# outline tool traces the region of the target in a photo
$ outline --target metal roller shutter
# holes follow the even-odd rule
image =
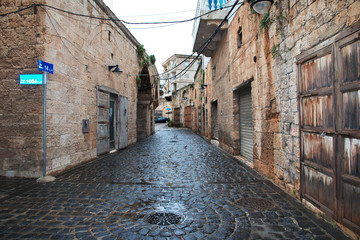
[[[252,88],[247,88],[239,92],[240,96],[239,107],[240,105],[240,154],[245,157],[250,161],[253,161],[253,133],[252,112],[251,89]]]

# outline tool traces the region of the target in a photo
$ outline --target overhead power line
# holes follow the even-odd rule
[[[236,0],[235,4],[232,5],[232,7],[219,25],[214,31],[210,37],[196,50],[178,65],[164,73],[158,75],[162,75],[167,73],[174,69],[193,56],[195,53],[196,52],[200,51],[196,57],[194,58],[190,64],[178,73],[175,75],[171,77],[163,79],[161,80],[167,80],[179,78],[185,74],[192,66],[198,59],[201,54],[203,53],[206,48],[211,42],[215,36],[221,28],[225,23],[228,18],[232,13],[232,12],[236,6],[237,5],[238,5],[239,0]],[[242,1],[240,4],[240,8],[243,4],[243,3]]]
[[[221,10],[225,8],[231,8],[230,10],[221,23],[215,30],[211,36],[197,49],[190,55],[180,63],[171,69],[161,74],[153,75],[159,77],[170,72],[192,57],[196,52],[200,51],[196,57],[191,61],[191,63],[177,74],[169,78],[164,79],[162,80],[175,79],[180,76],[180,77],[184,75],[192,66],[198,59],[199,57],[210,43],[230,15],[233,10],[237,5],[242,6],[243,2],[239,3],[239,0],[237,0],[233,5],[227,6],[222,8],[209,11],[205,13],[186,20],[169,21],[151,22],[130,22],[123,20],[119,19],[115,16],[104,17],[100,17],[83,14],[71,12],[66,10],[55,7],[45,4],[33,4],[18,10],[2,14],[0,14],[0,17],[2,17],[13,14],[18,13],[37,6],[41,7],[45,7],[65,13],[76,16],[84,17],[93,19],[113,21],[117,21],[126,24],[140,25],[143,24],[174,24],[188,22],[193,21],[204,16],[209,14],[213,12]]]
[[[134,25],[139,25],[160,24],[166,24],[179,23],[183,23],[193,21],[201,17],[213,12],[221,10],[225,8],[229,8],[233,6],[234,5],[224,7],[224,8],[212,10],[198,16],[196,16],[192,18],[183,20],[167,21],[162,21],[156,22],[158,21],[150,22],[131,22],[120,19],[119,20],[116,16],[100,17],[77,13],[69,11],[49,5],[45,4],[33,4],[24,8],[14,11],[2,14],[0,16],[1,17],[20,12],[26,10],[30,8],[39,6],[40,7],[44,7],[73,15],[83,17],[94,19],[105,20],[113,21],[117,21],[121,22],[125,24]]]

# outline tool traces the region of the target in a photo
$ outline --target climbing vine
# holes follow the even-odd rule
[[[142,68],[150,66],[150,64],[154,65],[156,61],[156,59],[154,55],[152,55],[148,56],[144,47],[144,45],[140,44],[137,47],[136,51],[137,53],[139,67],[142,69]],[[138,87],[142,86],[141,85],[141,71],[139,71],[137,76],[136,77],[136,82]]]

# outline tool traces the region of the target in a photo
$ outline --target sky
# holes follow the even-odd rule
[[[155,63],[159,73],[163,73],[162,63],[167,59],[174,54],[191,54],[193,41],[192,33],[194,21],[189,22],[176,24],[146,25],[125,25],[138,41],[143,44],[148,55],[154,54],[156,58],[156,63]],[[194,18],[197,4],[197,0],[183,0],[179,1],[171,0],[155,0],[151,1],[147,0],[128,1],[122,0],[103,0],[106,5],[111,8],[118,18],[130,22],[157,22],[182,20]]]

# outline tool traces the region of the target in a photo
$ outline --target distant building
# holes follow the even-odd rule
[[[195,74],[200,62],[200,59],[196,59],[196,57],[187,55],[175,54],[170,57],[162,64],[164,73],[167,73],[162,77],[165,79],[165,83],[163,87],[164,97],[171,99],[172,92],[176,91],[188,85],[193,83]]]

